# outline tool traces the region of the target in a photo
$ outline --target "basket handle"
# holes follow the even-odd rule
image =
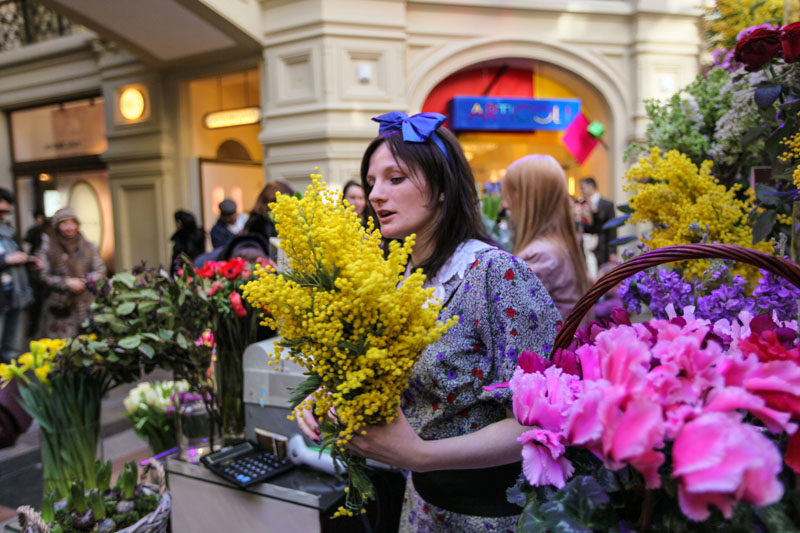
[[[159,495],[163,495],[166,490],[166,477],[163,465],[157,459],[150,458],[147,464],[143,468],[141,474],[141,482],[145,483],[147,474],[150,473],[152,478],[155,478],[155,482],[157,483],[159,490]]]
[[[570,314],[566,319],[554,342],[554,349],[567,348],[572,341],[575,333],[584,317],[593,307],[602,296],[618,283],[635,274],[652,267],[676,261],[694,259],[730,259],[766,270],[785,279],[796,287],[800,289],[800,266],[793,262],[780,257],[734,245],[722,244],[700,243],[670,246],[646,252],[630,260],[620,264],[596,281],[586,294],[578,301]]]
[[[32,507],[27,505],[26,505],[24,505],[17,508],[16,511],[18,518],[19,524],[24,533],[30,527],[36,528],[39,533],[50,533],[50,528],[44,521],[39,513]]]

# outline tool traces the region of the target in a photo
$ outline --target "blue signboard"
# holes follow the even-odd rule
[[[581,99],[543,99],[505,98],[474,96],[454,96],[450,103],[450,128],[456,130],[524,131],[545,130],[555,131],[565,130],[581,110]]]

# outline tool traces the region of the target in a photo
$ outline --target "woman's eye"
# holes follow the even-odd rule
[[[405,176],[396,176],[391,178],[390,179],[391,183],[396,184],[398,184],[405,180]]]

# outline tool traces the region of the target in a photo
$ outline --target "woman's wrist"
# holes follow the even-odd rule
[[[427,441],[419,438],[415,446],[412,447],[411,455],[412,459],[411,464],[409,469],[414,472],[425,472],[436,469],[431,467],[432,462],[431,453],[431,449],[435,441]]]

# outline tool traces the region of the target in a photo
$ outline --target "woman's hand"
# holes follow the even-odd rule
[[[79,293],[83,291],[86,287],[85,283],[83,279],[79,278],[70,277],[65,280],[65,284],[70,291],[74,293]]]
[[[358,455],[404,469],[414,471],[425,471],[425,456],[423,452],[426,446],[426,441],[419,437],[412,427],[402,410],[398,410],[398,416],[391,423],[384,425],[367,426],[365,435],[358,434],[352,438],[347,447],[350,451]]]
[[[313,394],[307,397],[294,411],[296,420],[299,428],[304,435],[313,442],[320,442],[320,435],[319,424],[315,417],[313,410]],[[303,405],[308,405],[310,404],[312,408],[303,408]]]

